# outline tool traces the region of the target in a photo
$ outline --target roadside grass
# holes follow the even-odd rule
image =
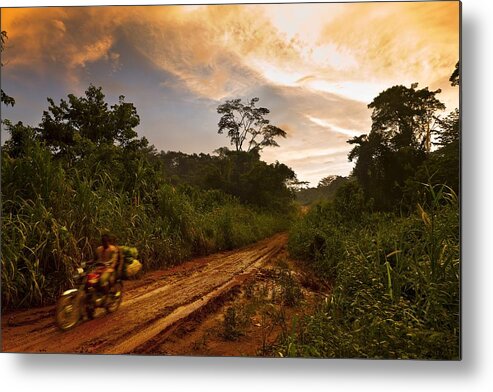
[[[343,227],[331,220],[330,205],[322,205],[310,211],[303,220],[293,226],[289,240],[289,249],[292,255],[305,260],[323,277],[334,276],[335,281],[331,298],[320,303],[313,315],[301,319],[282,340],[279,355],[298,357],[434,359],[459,359],[460,325],[459,319],[460,287],[459,213],[457,196],[448,187],[427,185],[428,201],[422,205],[418,204],[414,214],[404,217],[387,214],[372,214],[362,217],[361,223]]]
[[[207,191],[187,186],[175,187],[163,181],[152,184],[145,175],[134,179],[132,193],[122,190],[107,170],[101,168],[97,163],[89,168],[65,168],[44,148],[35,144],[25,156],[14,159],[2,153],[2,228],[1,257],[2,301],[3,309],[41,305],[53,302],[61,292],[71,286],[74,269],[83,261],[94,258],[93,252],[103,232],[108,232],[115,236],[118,244],[137,246],[144,271],[168,267],[194,256],[240,247],[286,229],[291,217],[241,204],[236,198],[218,191]]]

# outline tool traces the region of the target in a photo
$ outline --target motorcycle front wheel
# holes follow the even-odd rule
[[[122,301],[123,289],[123,285],[121,282],[117,282],[112,285],[112,286],[108,294],[109,298],[108,297],[108,302],[106,306],[107,312],[111,313],[115,312],[119,307]]]
[[[64,331],[68,330],[74,327],[79,322],[81,314],[80,299],[78,293],[72,293],[67,295],[62,295],[57,302],[56,309],[56,322],[59,328]]]

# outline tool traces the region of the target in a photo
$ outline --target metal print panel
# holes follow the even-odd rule
[[[460,70],[459,47],[460,3],[456,1],[392,2],[2,8],[1,12],[2,208],[1,241],[2,352],[170,355],[459,360],[460,356]]]

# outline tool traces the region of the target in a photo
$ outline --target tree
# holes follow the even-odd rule
[[[136,144],[141,145],[147,145],[145,138],[137,140],[137,133],[134,129],[140,122],[136,109],[132,103],[125,102],[123,95],[119,97],[118,103],[110,107],[106,103],[102,88],[90,85],[83,97],[77,97],[72,94],[68,94],[68,101],[61,99],[58,106],[52,98],[48,98],[49,106],[48,110],[43,112],[42,121],[39,126],[40,139],[57,155],[77,157],[84,156],[84,152],[93,147],[116,144],[123,147],[129,147]]]
[[[435,184],[445,184],[450,187],[459,194],[460,176],[460,116],[459,109],[456,109],[443,118],[437,117],[435,119],[437,126],[434,130],[436,137],[434,144],[438,148],[430,154],[420,167],[416,170],[416,174],[408,181],[406,193],[406,197],[413,202],[421,201],[419,193],[422,192],[422,183],[427,183],[431,181]],[[459,62],[457,62],[449,80],[453,86],[458,86],[460,83],[459,67],[460,68]]]
[[[221,134],[227,131],[228,136],[231,140],[231,145],[235,146],[236,151],[250,151],[254,149],[259,151],[268,146],[279,146],[275,139],[276,137],[286,137],[286,132],[278,127],[271,125],[269,120],[264,117],[270,112],[267,108],[261,107],[255,107],[260,98],[251,98],[249,103],[243,104],[240,99],[227,100],[226,102],[218,106],[217,111],[222,116],[218,124],[219,129],[217,133]]]
[[[460,118],[459,111],[460,110],[456,109],[444,118],[435,118],[438,124],[438,128],[434,131],[437,135],[437,141],[433,144],[440,146],[445,146],[451,144],[455,142],[459,143],[460,131]]]
[[[11,157],[16,158],[22,156],[27,155],[30,147],[34,145],[36,138],[36,130],[32,127],[26,126],[21,122],[14,124],[9,120],[4,120],[3,123],[6,129],[10,134],[10,139],[5,141],[3,148]]]
[[[1,89],[0,92],[0,102],[8,106],[9,105],[14,106],[15,102],[15,99],[9,96]],[[0,53],[4,51],[5,45],[5,41],[8,37],[6,31],[1,31],[0,36]],[[3,63],[0,62],[0,66],[3,66]]]
[[[287,166],[278,162],[272,164],[268,164],[260,159],[259,151],[255,150],[250,152],[240,151],[230,151],[224,148],[219,151],[219,155],[213,164],[209,167],[209,171],[205,178],[205,188],[216,189],[237,197],[241,202],[279,211],[289,209],[290,203],[295,196],[290,186],[296,179],[295,173]]]
[[[288,181],[287,184],[288,188],[292,190],[296,193],[298,193],[301,191],[308,189],[309,181],[302,181],[297,179],[297,177],[293,179]]]
[[[236,197],[243,203],[254,205],[261,208],[282,211],[288,210],[294,197],[294,190],[298,184],[302,184],[297,179],[295,173],[287,166],[277,162],[272,164],[268,164],[260,159],[259,153],[256,149],[249,152],[229,150],[226,146],[216,150],[214,155],[204,154],[191,154],[169,151],[160,153],[159,157],[168,180],[175,185],[189,185],[208,190],[215,190]]]
[[[394,86],[380,93],[367,107],[373,109],[371,133],[353,138],[347,142],[355,145],[348,157],[350,161],[357,160],[352,174],[357,178],[367,200],[371,199],[374,207],[381,210],[388,210],[396,207],[402,198],[405,185],[407,180],[414,175],[417,169],[424,161],[429,153],[431,141],[431,121],[436,119],[435,113],[446,108],[436,97],[440,90],[430,91],[426,88],[418,89],[416,83],[409,88],[402,86]]]
[[[330,175],[321,179],[316,187],[295,188],[296,197],[299,202],[304,205],[308,205],[324,200],[333,200],[338,189],[340,188],[349,181],[349,178],[337,175]]]
[[[449,82],[450,80],[452,86],[456,86],[460,85],[460,65],[459,61],[458,61],[455,66],[455,68],[449,79]]]
[[[431,123],[437,110],[445,110],[445,105],[435,97],[442,90],[429,91],[427,87],[422,89],[417,89],[419,83],[413,83],[410,88],[400,85],[394,86],[380,93],[367,107],[373,109],[372,116],[372,132],[382,134],[390,148],[397,150],[402,147],[411,146],[415,148],[426,148],[428,152],[430,148],[430,133]]]
[[[319,188],[323,187],[327,187],[331,185],[336,181],[342,179],[343,177],[336,175],[330,175],[323,178],[319,181],[318,186]]]
[[[339,188],[336,192],[333,202],[334,211],[336,216],[338,216],[341,222],[356,222],[361,220],[361,216],[367,210],[367,205],[364,198],[364,194],[360,186],[357,181],[352,180],[346,182],[342,185]]]

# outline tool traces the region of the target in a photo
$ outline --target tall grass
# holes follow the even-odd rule
[[[460,322],[459,318],[460,288],[459,213],[457,196],[446,186],[427,186],[429,197],[427,202],[417,206],[415,213],[408,217],[399,217],[388,214],[374,214],[364,217],[361,224],[342,228],[330,223],[329,211],[323,209],[315,210],[293,229],[290,238],[290,248],[297,256],[309,259],[315,269],[328,275],[335,274],[335,282],[330,299],[321,304],[313,316],[303,319],[282,342],[281,354],[285,356],[380,358],[457,359],[459,355],[459,340]],[[315,231],[319,239],[311,241],[301,230]]]
[[[111,232],[120,244],[128,244],[137,247],[145,270],[161,268],[180,262],[190,257],[242,246],[286,228],[288,218],[242,205],[235,198],[217,191],[205,191],[190,187],[175,188],[163,181],[152,181],[152,173],[146,173],[148,166],[137,164],[137,171],[131,181],[131,192],[123,191],[109,170],[95,162],[88,167],[66,168],[39,144],[34,144],[26,155],[15,159],[2,152],[2,231],[1,252],[2,308],[22,307],[50,303],[65,289],[70,286],[74,269],[81,261],[91,259],[102,232]]]

